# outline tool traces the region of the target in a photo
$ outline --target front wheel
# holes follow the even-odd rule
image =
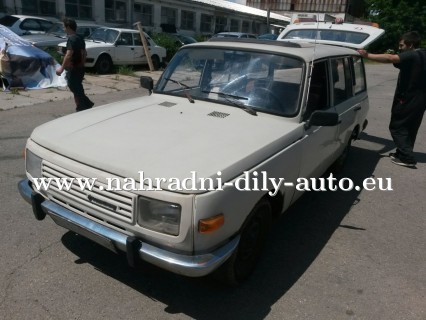
[[[217,272],[218,277],[229,285],[238,285],[250,276],[253,271],[258,260],[270,228],[272,216],[272,211],[270,203],[265,199],[263,199],[257,203],[243,226],[241,233],[240,241],[235,252],[231,256]]]
[[[154,69],[154,70],[158,70],[160,67],[160,60],[158,56],[157,55],[153,55],[151,58]]]
[[[96,63],[96,71],[100,74],[105,74],[111,71],[113,64],[111,59],[108,55],[104,54],[98,58],[98,59]]]

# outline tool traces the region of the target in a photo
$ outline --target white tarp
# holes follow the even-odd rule
[[[0,74],[3,84],[3,89],[7,90],[13,87],[21,87],[27,89],[39,89],[51,87],[59,87],[66,86],[66,82],[64,75],[59,77],[55,74],[56,69],[59,65],[57,61],[50,55],[44,51],[31,45],[31,43],[23,39],[4,26],[0,24]]]

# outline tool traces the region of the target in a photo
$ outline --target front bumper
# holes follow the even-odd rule
[[[191,277],[199,277],[207,275],[216,269],[229,258],[236,248],[239,242],[239,236],[237,236],[223,246],[210,253],[195,255],[187,255],[174,253],[154,246],[132,236],[129,236],[73,212],[51,201],[44,198],[33,190],[28,179],[23,179],[18,184],[18,188],[21,195],[26,201],[32,205],[34,214],[37,220],[41,220],[48,214],[53,219],[55,223],[65,228],[83,236],[117,253],[121,251],[126,253],[128,262],[131,266],[135,266],[140,259],[147,262],[169,271]]]

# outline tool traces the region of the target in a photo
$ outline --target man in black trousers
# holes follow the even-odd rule
[[[416,138],[426,107],[426,49],[419,49],[421,41],[420,35],[415,30],[402,35],[399,44],[400,54],[373,54],[369,53],[364,50],[357,51],[365,58],[380,62],[389,63],[393,63],[396,68],[400,69],[397,85],[392,106],[391,117],[389,129],[396,147],[396,152],[388,154],[394,164],[414,168],[417,163],[414,156],[413,150]]]
[[[85,71],[84,67],[86,55],[85,42],[80,36],[76,34],[77,25],[74,19],[65,18],[63,22],[65,30],[69,36],[67,42],[67,50],[61,66],[56,71],[56,75],[61,75],[64,70],[68,73],[66,74],[67,84],[69,88],[73,93],[77,112],[92,108],[94,104],[85,94],[82,82],[84,77]]]

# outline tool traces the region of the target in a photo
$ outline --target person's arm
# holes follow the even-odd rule
[[[61,75],[64,70],[68,67],[71,67],[72,65],[72,61],[71,59],[73,55],[73,50],[69,49],[67,49],[66,53],[63,60],[62,65],[56,70],[56,74],[59,75]]]
[[[357,50],[359,54],[363,57],[368,59],[371,60],[384,63],[398,63],[400,62],[400,58],[399,55],[395,54],[375,54],[369,53],[365,50]]]

